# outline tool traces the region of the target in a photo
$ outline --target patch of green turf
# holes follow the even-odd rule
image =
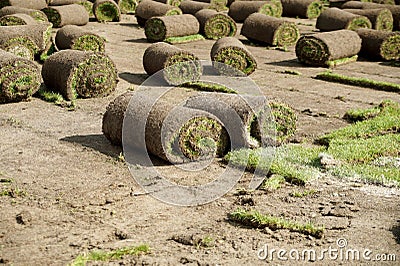
[[[192,35],[177,37],[169,37],[164,40],[164,42],[171,43],[169,44],[174,44],[185,43],[194,41],[205,40],[204,36],[200,34],[196,34]]]
[[[298,191],[294,191],[289,194],[292,197],[300,198],[307,197],[307,196],[316,194],[317,192],[317,191],[312,189],[310,190]]]
[[[50,91],[43,88],[40,88],[35,95],[39,97],[41,99],[47,102],[54,103],[54,104],[62,107],[66,107],[71,111],[75,110],[76,106],[76,102],[74,101],[69,101],[65,100],[61,94]]]
[[[350,110],[345,113],[344,118],[350,122],[355,122],[367,120],[377,116],[381,111],[381,109],[377,107],[372,107],[374,108],[362,109],[354,109]]]
[[[275,190],[281,188],[281,186],[285,183],[285,179],[283,176],[275,174],[268,178],[264,180],[261,186],[260,185],[260,189],[267,190]]]
[[[27,195],[27,192],[18,188],[8,188],[1,191],[0,192],[0,196],[6,196],[14,198],[21,197],[23,197]]]
[[[355,56],[340,58],[341,59],[332,60],[328,60],[326,63],[326,65],[330,68],[331,68],[342,65],[353,62],[356,62],[358,58],[358,55],[353,55]]]

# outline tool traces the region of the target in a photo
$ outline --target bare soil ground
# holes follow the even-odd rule
[[[338,239],[347,239],[347,245],[343,250],[371,250],[370,259],[379,254],[395,254],[398,262],[358,260],[346,260],[345,256],[315,260],[314,265],[359,264],[394,265],[400,261],[400,190],[336,179],[326,175],[312,181],[303,188],[288,184],[275,191],[258,190],[250,194],[243,195],[236,189],[245,186],[251,174],[246,174],[236,188],[212,203],[196,207],[177,207],[160,202],[144,192],[135,181],[124,163],[118,160],[121,149],[110,144],[102,134],[101,123],[107,104],[118,95],[133,87],[138,87],[146,78],[141,59],[147,46],[143,29],[138,27],[134,16],[124,16],[122,22],[105,24],[91,22],[84,27],[108,39],[106,50],[118,67],[120,80],[117,90],[110,96],[98,99],[77,100],[78,108],[73,112],[34,97],[30,102],[0,105],[0,155],[0,191],[12,189],[11,195],[0,196],[0,264],[13,265],[66,265],[80,254],[97,249],[107,250],[146,243],[150,246],[152,253],[140,256],[126,256],[121,260],[103,263],[121,265],[263,265],[269,263],[273,265],[306,264],[305,260],[285,261],[270,257],[261,261],[258,256],[261,248],[292,250],[313,249],[319,251],[330,248],[338,249]],[[369,107],[389,98],[399,102],[399,94],[320,81],[311,78],[326,69],[303,66],[297,62],[293,47],[286,52],[261,47],[247,46],[258,60],[258,69],[250,76],[259,86],[266,97],[280,99],[294,107],[299,117],[298,128],[295,140],[311,140],[322,134],[346,125],[342,117],[348,109]],[[227,221],[227,213],[248,205],[257,210],[301,222],[311,222],[324,225],[326,229],[323,239],[318,239],[287,230],[251,229]],[[400,83],[399,69],[381,62],[360,61],[338,67],[335,72]],[[207,40],[178,45],[192,51],[202,59],[208,60],[213,41]],[[295,19],[303,33],[313,31],[313,21]],[[288,196],[292,191],[316,189],[316,194],[298,198]],[[190,240],[205,238],[213,240],[209,248],[190,244]],[[283,73],[287,69],[301,72],[300,77]],[[173,167],[161,164],[160,169],[174,173]],[[188,241],[174,241],[178,238]],[[216,161],[217,168],[222,166]]]

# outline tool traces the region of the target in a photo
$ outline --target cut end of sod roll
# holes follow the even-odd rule
[[[93,12],[96,18],[99,22],[116,22],[120,21],[121,13],[120,9],[117,3],[113,0],[96,0],[96,1],[93,6]]]
[[[13,15],[8,15],[1,17],[0,18],[0,26],[12,26],[21,25],[34,24],[38,22],[28,14],[11,14]]]
[[[200,24],[200,32],[208,39],[218,39],[224,37],[235,36],[237,30],[237,26],[234,20],[228,16],[222,13],[218,13],[217,11],[209,9],[205,9],[198,11],[195,15],[198,20]]]
[[[66,49],[70,49],[86,51],[101,52],[105,52],[105,40],[101,37],[91,32],[84,30],[78,26],[72,25],[67,25],[58,30],[57,32],[55,40],[58,49],[62,50]]]

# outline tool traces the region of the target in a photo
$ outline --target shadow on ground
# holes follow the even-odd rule
[[[142,27],[136,23],[119,23],[120,26],[131,27],[137,28],[140,29],[144,27]]]
[[[145,38],[141,38],[137,39],[131,39],[125,40],[126,42],[133,43],[141,43],[152,44]]]
[[[400,220],[398,220],[398,224],[392,228],[391,227],[391,232],[392,232],[395,238],[397,243],[400,244]]]
[[[118,74],[120,78],[132,84],[139,85],[140,85],[150,76],[146,75],[148,74],[136,73],[123,72]]]
[[[270,65],[286,67],[306,68],[310,68],[302,64],[296,59],[291,59],[289,60],[285,60],[277,62],[268,62],[265,64]]]
[[[79,144],[85,147],[87,147],[93,149],[102,153],[108,156],[110,156],[114,158],[118,157],[122,151],[122,148],[118,146],[112,145],[103,134],[94,134],[90,135],[80,135],[68,136],[61,139],[59,140],[63,141]]]

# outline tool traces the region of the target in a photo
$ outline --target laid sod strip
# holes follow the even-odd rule
[[[258,13],[254,13],[249,16],[245,21],[241,30],[241,34],[253,42],[257,43],[266,44],[271,46],[286,47],[295,45],[300,36],[299,30],[295,23],[289,22],[281,18],[277,18]]]
[[[373,80],[362,78],[348,76],[337,74],[328,71],[326,72],[320,73],[314,78],[327,81],[332,82],[344,84],[356,86],[370,88],[378,90],[393,92],[397,92],[400,93],[400,84],[393,83]]]
[[[330,62],[337,60],[354,56],[358,54],[361,48],[361,39],[356,32],[348,30],[340,30],[336,31],[319,33],[313,35],[301,37],[296,44],[296,55],[299,61],[302,63],[314,66],[329,66]],[[343,41],[340,42],[336,41],[339,39]]]
[[[377,107],[372,107],[374,108],[364,109],[354,109],[347,111],[343,117],[345,119],[349,121],[354,123],[355,122],[362,121],[373,118],[380,114],[382,109],[383,108]]]
[[[323,5],[321,1],[317,0],[281,0],[282,6],[283,11],[282,16],[287,17],[296,17],[312,19],[316,18],[320,15]]]
[[[66,25],[57,31],[55,39],[56,45],[59,50],[70,49],[87,51],[100,52],[105,52],[105,40],[101,37],[89,31],[87,31],[78,26],[74,25]]]
[[[167,83],[174,85],[178,85],[186,82],[197,81],[200,77],[202,73],[202,67],[196,56],[190,52],[181,49],[172,45],[162,42],[161,42],[150,45],[145,51],[143,58],[143,65],[147,74],[152,75],[164,69],[162,74]]]
[[[154,17],[165,16],[178,15],[182,14],[182,12],[180,8],[166,4],[153,1],[149,0],[144,0],[139,3],[136,9],[135,14],[136,17],[139,25],[144,26],[146,21],[151,18]]]
[[[211,92],[215,92],[228,93],[237,94],[237,91],[234,90],[227,87],[226,86],[210,82],[196,81],[192,82],[188,82],[181,85],[180,84],[181,87],[193,89],[199,91]]]
[[[194,15],[199,11],[203,9],[211,9],[211,5],[210,4],[205,2],[201,2],[189,0],[185,0],[180,3],[179,7],[185,15],[186,14],[190,14]]]
[[[158,17],[154,17],[148,20],[145,25],[145,34],[147,39],[152,42],[164,41],[166,39],[172,37],[181,37],[191,35],[198,34],[200,29],[200,25],[198,21],[195,16],[188,14],[181,15],[170,16]]]
[[[12,15],[8,15],[0,17],[0,26],[14,26],[19,25],[36,24],[37,22],[36,20],[29,15],[25,14],[14,14]]]
[[[47,7],[47,5],[46,0],[0,0],[0,8],[2,8],[6,6],[15,6],[24,8],[40,10],[46,7]]]
[[[310,223],[304,224],[292,221],[279,217],[268,215],[261,214],[257,211],[246,211],[242,209],[238,209],[228,215],[229,220],[238,223],[255,228],[264,228],[268,227],[272,230],[286,229],[292,232],[296,232],[307,235],[310,235],[319,239],[323,237],[324,231],[324,227],[315,226],[314,224]]]
[[[358,33],[362,40],[361,54],[362,54],[368,57],[376,58],[386,60],[400,60],[400,32],[389,32],[367,29],[360,29],[356,31]]]
[[[0,9],[0,17],[2,17],[6,15],[21,14],[27,14],[34,18],[37,22],[38,21],[48,22],[47,16],[42,11],[33,9],[24,8],[16,6],[7,6]]]
[[[214,64],[214,67],[222,74],[228,75],[233,74],[234,75],[236,71],[249,75],[254,72],[257,66],[256,60],[249,50],[237,39],[233,37],[224,37],[215,42],[211,50],[210,56],[212,61],[218,62],[218,64]]]
[[[204,36],[200,34],[192,34],[194,35],[190,35],[179,37],[169,37],[164,40],[164,42],[171,44],[178,44],[191,42],[196,41],[205,40]]]
[[[197,12],[195,16],[198,20],[200,24],[200,32],[208,39],[218,39],[224,37],[235,36],[237,30],[237,26],[234,20],[228,16],[222,13],[218,13],[217,11],[209,9],[205,9]]]
[[[368,18],[364,16],[358,15],[348,12],[342,10],[337,8],[329,8],[324,10],[317,19],[316,28],[322,31],[333,31],[343,29],[355,30],[361,28],[371,28],[372,25]]]
[[[39,89],[41,81],[39,68],[33,61],[22,58],[2,50],[0,50],[0,103],[18,102],[29,98]]]
[[[371,21],[372,25],[372,29],[374,29],[384,31],[392,31],[393,27],[393,18],[392,14],[389,9],[385,8],[381,9],[367,9],[363,10],[359,9],[345,9],[344,11],[359,15],[365,16],[366,17]]]
[[[78,97],[85,98],[106,96],[116,88],[117,80],[117,71],[114,63],[109,57],[101,53],[97,53],[75,50],[63,50],[48,57],[43,66],[42,71],[42,77],[47,88],[59,93],[67,100],[73,100]]]
[[[280,0],[271,0],[267,1],[235,1],[230,5],[228,15],[233,18],[237,22],[242,22],[250,15],[254,13],[261,13],[269,16],[276,17],[281,17],[282,13],[282,5]]]
[[[93,5],[93,12],[96,19],[100,22],[116,22],[120,21],[121,17],[121,12],[118,4],[113,0],[96,0]]]
[[[120,10],[122,14],[134,14],[139,1],[137,0],[116,0],[117,4],[118,3]]]
[[[89,19],[89,15],[86,9],[82,5],[76,4],[70,4],[72,5],[54,6],[48,7],[41,10],[47,15],[49,21],[53,24],[54,27],[59,28],[66,25],[77,25],[79,26],[88,24]]]
[[[155,1],[166,4],[174,6],[179,7],[180,3],[181,5],[182,0],[155,0]]]

